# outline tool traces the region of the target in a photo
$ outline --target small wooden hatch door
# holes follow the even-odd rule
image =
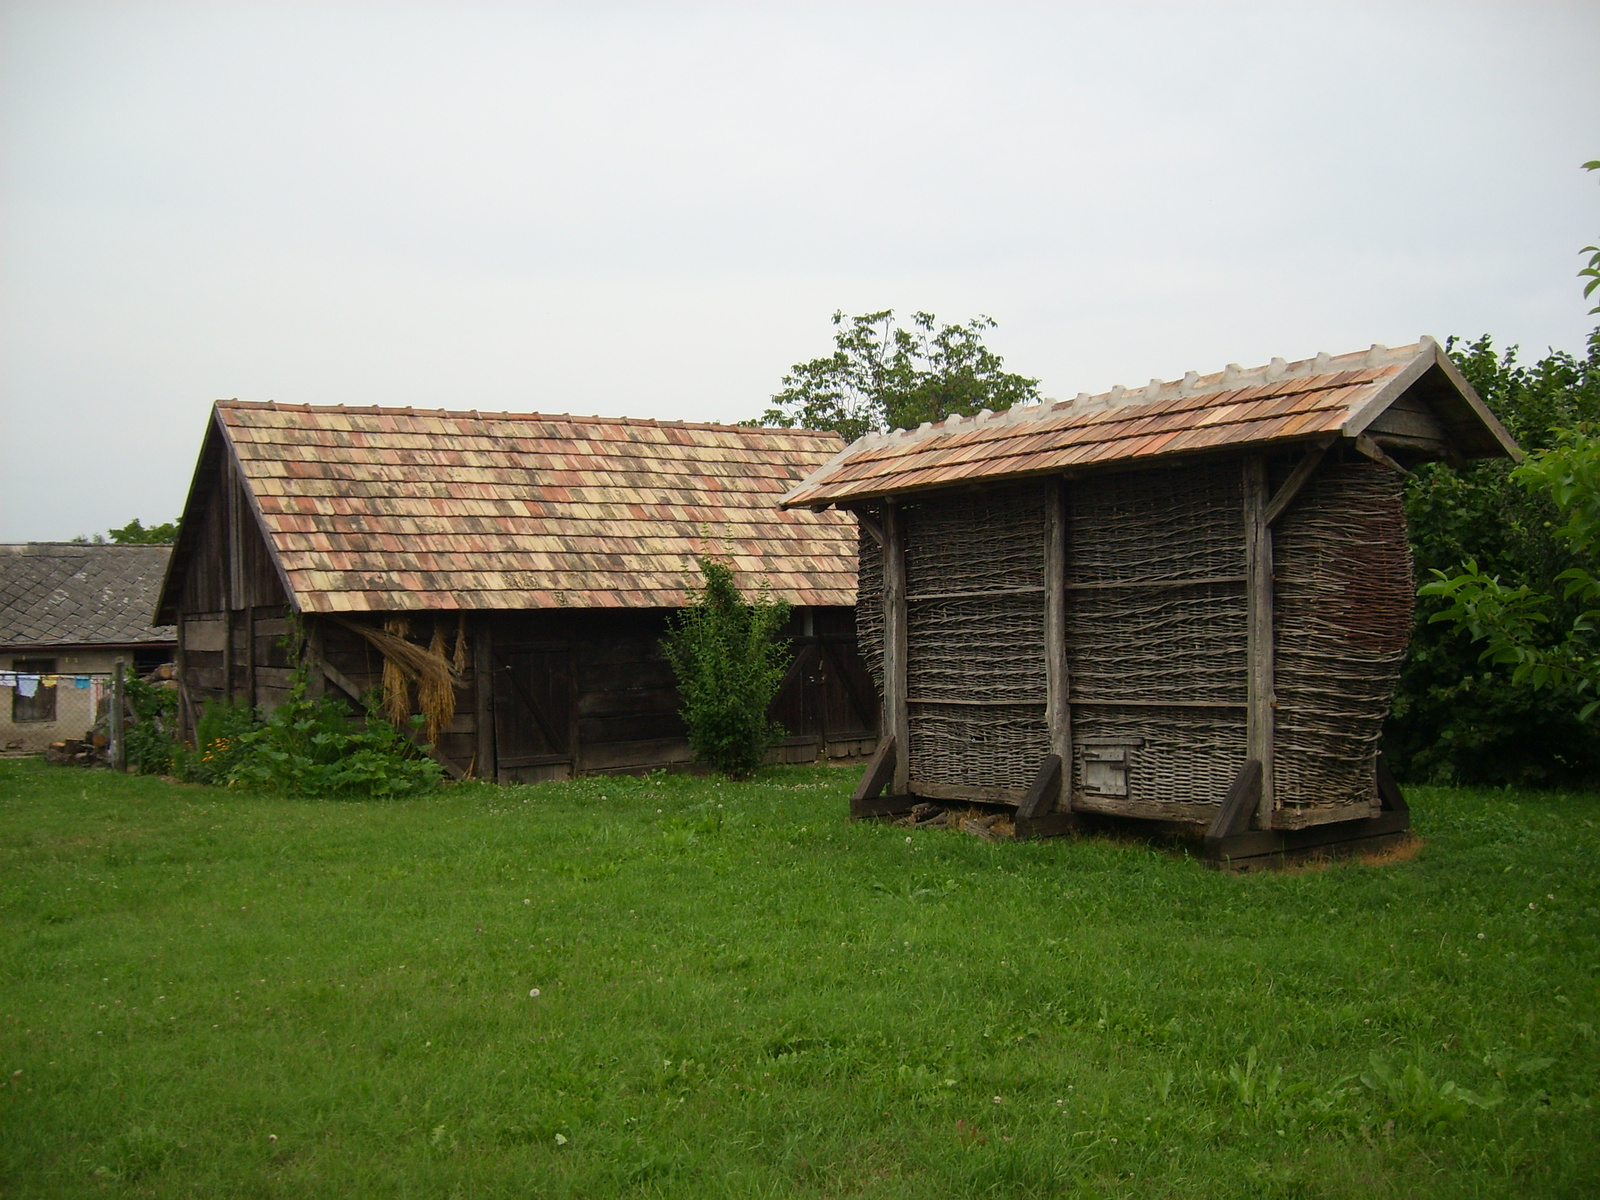
[[[496,777],[501,783],[529,782],[570,777],[576,750],[576,713],[572,653],[566,644],[545,644],[497,645],[493,648],[493,679],[492,694],[496,747]]]

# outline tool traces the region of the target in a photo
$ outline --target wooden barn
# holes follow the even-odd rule
[[[797,655],[772,712],[790,734],[776,753],[785,761],[856,758],[874,749],[879,705],[854,637],[856,529],[847,514],[781,511],[781,494],[841,449],[831,433],[582,417],[227,402],[214,406],[158,606],[159,623],[178,627],[177,674],[188,729],[205,701],[225,698],[270,709],[283,697],[290,671],[282,641],[289,611],[301,613],[315,666],[312,685],[355,697],[382,681],[385,663],[425,653],[452,664],[455,715],[435,736],[436,755],[452,774],[514,782],[674,766],[690,760],[672,675],[658,645],[668,617],[700,583],[699,553],[729,556],[742,586],[762,579],[795,607],[789,630]]]
[[[859,624],[864,655],[885,696],[881,750],[854,802],[857,815],[903,811],[915,800],[1015,805],[1018,835],[1065,831],[1109,818],[1142,818],[1169,832],[1204,831],[1210,856],[1236,862],[1396,836],[1409,824],[1403,800],[1378,761],[1378,744],[1410,636],[1415,588],[1401,488],[1409,463],[1521,454],[1436,342],[1417,344],[1211,374],[966,419],[860,440],[785,496],[785,507],[853,511],[861,528]]]

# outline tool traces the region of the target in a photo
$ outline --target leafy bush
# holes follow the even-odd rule
[[[672,622],[663,646],[677,678],[690,745],[697,759],[735,779],[747,777],[759,766],[768,748],[784,735],[782,727],[768,718],[767,711],[780,686],[789,660],[789,644],[775,637],[790,613],[788,603],[772,596],[763,582],[754,602],[745,600],[736,586],[731,565],[710,555],[698,560],[706,583],[700,596]]]
[[[261,727],[255,712],[248,704],[208,700],[197,722],[193,749],[179,745],[173,754],[173,771],[188,781],[209,784],[221,784],[229,781],[234,771],[244,761],[247,745],[245,735]]]
[[[264,725],[240,736],[239,760],[229,773],[229,782],[257,784],[308,797],[395,797],[438,785],[442,777],[442,768],[370,704],[358,724],[342,701],[329,697],[309,698],[302,688],[291,690],[290,696],[272,712]]]
[[[127,765],[144,774],[168,774],[172,769],[175,754],[180,748],[176,736],[177,692],[157,681],[146,681],[129,672],[124,675],[124,693],[133,718],[124,727]]]
[[[1480,649],[1464,627],[1431,621],[1453,603],[1447,596],[1427,595],[1419,602],[1410,655],[1405,665],[1384,742],[1386,758],[1400,778],[1417,781],[1505,784],[1578,784],[1600,780],[1600,730],[1579,720],[1576,696],[1560,689],[1538,690],[1514,679],[1513,666],[1480,662]],[[1547,494],[1520,487],[1507,460],[1489,460],[1453,467],[1442,462],[1422,465],[1407,486],[1408,521],[1420,579],[1437,570],[1451,573],[1470,560],[1486,574],[1545,593],[1560,591],[1556,578],[1573,563],[1559,532],[1561,516]],[[1600,420],[1600,330],[1595,331],[1583,359],[1555,351],[1530,367],[1518,364],[1516,350],[1497,351],[1488,337],[1450,347],[1454,358],[1476,390],[1527,452],[1552,448],[1555,429]],[[1576,599],[1558,598],[1549,609],[1551,645],[1582,611]]]

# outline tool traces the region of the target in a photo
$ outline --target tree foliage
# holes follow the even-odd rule
[[[1586,266],[1578,272],[1579,276],[1588,280],[1584,289],[1584,297],[1589,299],[1600,285],[1600,246],[1590,245],[1583,248],[1583,252],[1590,255]],[[1584,169],[1590,171],[1600,170],[1600,160],[1593,160],[1582,165]],[[1600,303],[1588,311],[1591,315],[1600,314]]]
[[[1519,674],[1517,661],[1484,655],[1469,624],[1438,618],[1457,602],[1444,592],[1429,590],[1420,598],[1412,645],[1385,737],[1385,753],[1401,777],[1473,783],[1556,783],[1600,780],[1600,732],[1578,719],[1582,705],[1574,680],[1549,678],[1537,689],[1532,668]],[[1537,467],[1519,471],[1503,459],[1452,466],[1440,462],[1421,466],[1407,488],[1407,512],[1420,578],[1455,575],[1468,563],[1484,578],[1549,597],[1527,643],[1548,650],[1559,646],[1587,606],[1578,595],[1567,596],[1560,576],[1575,565],[1560,508],[1547,489],[1532,485]],[[1498,352],[1489,337],[1450,346],[1452,355],[1476,390],[1536,462],[1561,444],[1555,430],[1600,421],[1600,330],[1595,331],[1582,358],[1555,351],[1530,366],[1519,363],[1516,347]]]
[[[1553,581],[1562,598],[1581,610],[1560,628],[1551,618],[1557,597],[1523,582],[1510,585],[1484,571],[1471,558],[1453,573],[1433,569],[1434,580],[1420,589],[1420,595],[1441,597],[1449,606],[1431,616],[1431,623],[1448,622],[1463,628],[1477,642],[1487,643],[1479,661],[1511,666],[1513,683],[1568,693],[1584,701],[1578,720],[1587,720],[1600,706],[1600,662],[1595,641],[1600,617],[1600,583],[1594,575],[1600,547],[1600,432],[1592,426],[1556,430],[1556,446],[1538,452],[1512,473],[1512,478],[1536,495],[1547,496],[1565,522],[1556,531],[1572,562]]]
[[[790,659],[789,643],[776,637],[789,615],[789,603],[772,596],[763,582],[754,601],[745,600],[737,588],[730,563],[707,554],[698,560],[705,585],[693,604],[681,611],[671,624],[662,645],[676,675],[690,747],[698,760],[735,779],[747,777],[760,765],[768,748],[784,735],[782,727],[768,718],[768,710],[781,684]]]
[[[150,526],[145,528],[139,519],[135,518],[123,527],[108,530],[109,540],[115,544],[170,544],[176,541],[179,525],[176,520]]]
[[[1004,370],[1003,359],[984,344],[983,335],[997,323],[982,314],[960,325],[940,324],[932,313],[915,311],[909,328],[897,323],[892,309],[847,318],[838,310],[833,315],[835,349],[832,354],[793,366],[759,424],[834,430],[850,441],[870,432],[914,427],[925,421],[937,422],[957,413],[967,417],[987,408],[996,412],[1039,400],[1038,380]]]
[[[111,529],[104,535],[97,533],[91,537],[80,535],[71,539],[74,543],[87,544],[113,544],[124,545],[169,544],[175,543],[179,528],[179,521],[175,520],[147,527],[143,526],[139,518],[135,518],[124,526]]]

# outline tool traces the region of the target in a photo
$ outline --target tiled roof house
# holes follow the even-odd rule
[[[0,748],[31,753],[43,751],[51,742],[80,737],[95,723],[106,694],[105,682],[118,662],[139,668],[171,659],[175,646],[175,629],[151,624],[151,615],[170,553],[169,546],[70,543],[0,544]]]
[[[847,514],[782,510],[782,495],[841,449],[837,435],[819,432],[557,415],[301,406],[224,401],[213,410],[159,607],[159,619],[179,625],[182,691],[189,708],[222,696],[270,706],[288,681],[281,640],[289,610],[303,615],[327,686],[355,694],[378,682],[382,658],[359,630],[403,620],[412,641],[463,647],[456,718],[438,739],[441,756],[457,771],[507,780],[667,765],[687,758],[674,688],[658,647],[666,619],[700,585],[699,554],[726,556],[745,586],[761,580],[795,607],[796,661],[774,713],[790,732],[787,757],[852,756],[873,742],[878,703],[854,649],[855,529]]]

